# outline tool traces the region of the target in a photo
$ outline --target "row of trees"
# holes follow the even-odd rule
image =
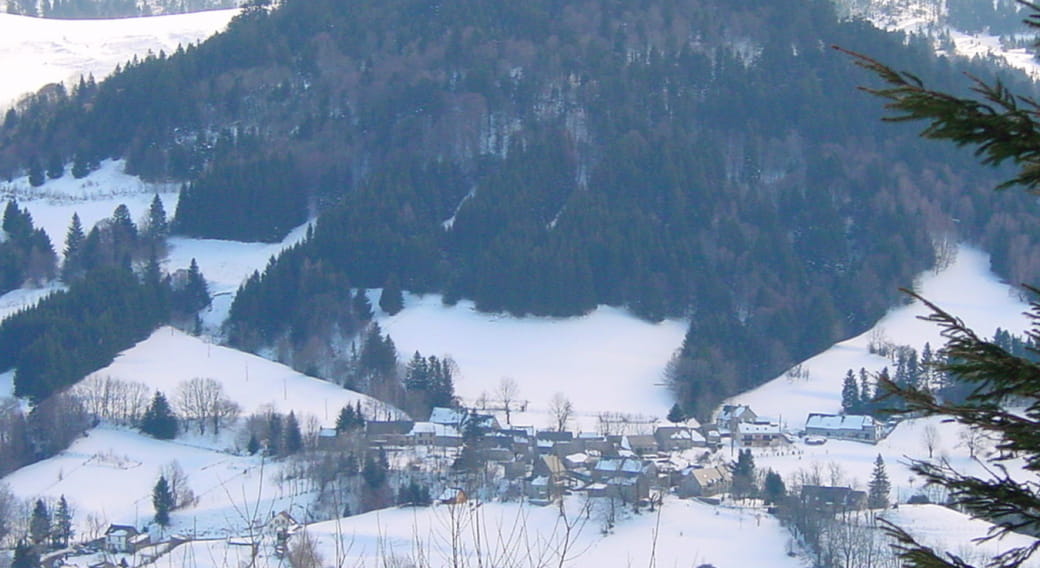
[[[163,392],[156,391],[139,421],[134,425],[139,425],[143,432],[159,439],[173,439],[180,429],[195,425],[200,435],[205,434],[208,428],[214,436],[219,435],[221,428],[234,423],[240,414],[240,406],[226,395],[221,384],[215,379],[197,377],[179,384],[177,393],[176,406],[179,413],[174,411]]]

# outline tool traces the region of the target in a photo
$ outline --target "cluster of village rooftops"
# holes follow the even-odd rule
[[[797,433],[783,427],[778,420],[758,415],[747,405],[725,405],[709,425],[690,419],[683,422],[663,424],[631,417],[615,417],[613,423],[600,424],[617,434],[587,433],[501,425],[493,414],[464,409],[434,408],[428,421],[392,420],[368,420],[362,435],[365,446],[392,452],[422,447],[445,456],[457,455],[465,443],[475,443],[481,460],[513,489],[513,494],[536,504],[549,504],[566,493],[583,492],[591,497],[616,499],[620,505],[647,503],[666,491],[681,497],[714,500],[730,490],[734,467],[722,448],[753,448],[795,451],[796,444],[821,444],[833,438],[874,444],[888,432],[886,426],[869,416],[811,413]],[[108,552],[140,555],[148,549],[154,555],[180,543],[174,536],[157,543],[153,535],[129,525],[111,524],[101,544]],[[866,505],[866,493],[847,487],[803,486],[799,495],[804,501],[825,508],[858,509]],[[284,542],[301,525],[284,510],[261,522],[257,532]],[[321,429],[317,441],[317,452],[334,452],[356,442],[360,433]],[[464,488],[449,485],[436,498],[438,504],[460,503],[468,499]],[[466,442],[464,433],[475,422],[480,438]]]

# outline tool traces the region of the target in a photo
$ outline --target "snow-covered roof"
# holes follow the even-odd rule
[[[806,428],[812,428],[830,430],[858,430],[866,428],[872,428],[876,425],[873,417],[862,415],[841,415],[819,414],[810,414],[806,422]]]
[[[464,421],[466,415],[464,411],[450,408],[440,407],[433,407],[429,422],[446,425],[461,425]]]
[[[595,466],[595,471],[608,472],[639,473],[643,471],[644,467],[642,460],[621,458],[605,458],[598,461]]]
[[[408,435],[413,436],[421,434],[431,434],[440,437],[462,437],[458,429],[453,426],[443,424],[439,424],[431,422],[416,422],[412,428]]]

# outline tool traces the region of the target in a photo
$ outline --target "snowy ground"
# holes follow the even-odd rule
[[[872,339],[884,338],[897,345],[908,345],[920,351],[928,341],[934,350],[943,345],[936,325],[917,319],[928,312],[922,303],[894,308],[870,331],[840,343],[802,363],[799,368],[809,376],[793,377],[785,374],[751,391],[732,398],[730,402],[748,404],[759,414],[782,419],[793,430],[801,429],[809,412],[835,413],[840,411],[842,382],[848,369],[876,372],[887,366],[894,371],[894,366],[889,359],[868,353],[868,345]],[[1018,297],[1017,292],[997,279],[989,270],[989,258],[987,254],[971,247],[961,246],[953,265],[938,273],[928,272],[919,277],[913,288],[925,298],[962,319],[984,336],[991,336],[997,327],[1022,335],[1028,322],[1023,314],[1027,307]]]
[[[81,76],[92,73],[98,81],[113,71],[117,64],[124,64],[135,55],[143,57],[150,51],[157,54],[161,49],[171,54],[180,45],[187,45],[202,40],[223,29],[238,10],[232,9],[189,14],[109,20],[62,20],[33,18],[0,13],[0,75],[5,79],[0,85],[0,109],[5,109],[23,95],[35,91],[47,84],[65,81],[68,87]]]
[[[483,565],[526,567],[556,565],[559,553],[565,551],[572,567],[633,566],[698,566],[705,562],[718,566],[767,566],[782,568],[804,566],[799,560],[784,555],[790,537],[774,518],[757,512],[714,507],[695,502],[667,499],[659,515],[645,511],[633,516],[628,510],[617,513],[620,519],[610,535],[603,535],[606,509],[596,508],[586,518],[582,508],[586,502],[579,496],[567,501],[568,521],[573,525],[568,539],[557,507],[529,507],[510,502],[424,508],[393,508],[309,526],[306,532],[316,540],[324,566],[358,566],[411,565],[408,561],[425,560],[415,565],[443,566],[454,565],[449,546],[452,533],[457,534],[463,550],[459,565],[478,565],[477,558],[483,558]],[[159,561],[158,566],[193,566],[201,568],[226,566],[225,558],[236,558],[234,548],[215,541],[177,550],[172,558]],[[260,558],[259,566],[278,566],[277,558]],[[475,535],[480,534],[481,544],[476,544]]]
[[[212,377],[222,384],[227,396],[241,405],[244,415],[268,408],[284,413],[295,411],[302,426],[308,417],[314,417],[323,426],[332,427],[342,406],[360,401],[370,417],[388,418],[397,416],[397,411],[368,397],[326,381],[306,376],[281,364],[233,349],[212,344],[169,327],[162,327],[149,338],[117,356],[112,364],[93,373],[99,376],[146,383],[150,388],[161,390],[174,402],[179,384],[197,377]]]
[[[485,392],[494,406],[495,392],[504,377],[513,378],[518,386],[516,400],[529,401],[528,412],[512,414],[512,423],[548,427],[551,423],[547,410],[554,393],[561,392],[573,403],[577,414],[574,427],[595,432],[596,418],[600,412],[619,412],[657,417],[666,415],[674,400],[662,383],[665,365],[682,342],[686,327],[685,322],[670,320],[655,324],[638,319],[620,309],[601,307],[586,316],[565,319],[532,317],[521,318],[476,312],[471,302],[463,301],[454,306],[444,306],[439,295],[406,297],[406,309],[393,317],[380,313],[379,323],[394,341],[403,359],[407,360],[417,350],[425,355],[450,356],[458,363],[460,371],[455,383],[456,392],[471,405]]]
[[[924,544],[935,547],[941,547],[957,555],[970,564],[980,566],[997,554],[1009,548],[1029,545],[1034,539],[1023,535],[1011,534],[1003,539],[987,542],[980,542],[976,539],[986,536],[989,527],[988,523],[970,518],[958,512],[936,505],[905,505],[896,510],[886,512],[884,517],[902,527],[907,527]],[[1023,568],[1035,568],[1040,565],[1040,559],[1035,558],[1023,564]]]
[[[3,479],[16,494],[24,497],[56,499],[64,494],[75,512],[76,533],[81,538],[95,538],[106,529],[109,523],[126,524],[141,527],[149,523],[155,514],[151,500],[152,490],[163,467],[176,460],[186,475],[188,485],[199,499],[197,504],[173,514],[171,532],[204,535],[236,534],[242,531],[255,511],[262,511],[262,519],[270,518],[270,510],[291,509],[297,498],[292,484],[278,483],[276,473],[281,466],[272,464],[262,465],[262,458],[227,454],[177,441],[159,441],[126,429],[103,426],[93,430],[56,457],[23,468]]]

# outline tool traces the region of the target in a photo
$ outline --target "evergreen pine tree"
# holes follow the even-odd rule
[[[356,293],[352,301],[352,305],[354,313],[358,320],[362,322],[370,321],[373,318],[374,314],[373,310],[365,289],[359,288]]]
[[[855,414],[860,411],[861,403],[859,388],[852,369],[849,369],[843,381],[842,394],[842,409],[844,413],[851,414]]]
[[[182,286],[174,291],[172,302],[173,309],[184,314],[191,314],[208,307],[211,303],[208,286],[195,258],[192,258],[187,274]]]
[[[40,568],[41,565],[40,556],[36,549],[23,539],[17,543],[14,551],[14,555],[11,568]]]
[[[337,418],[336,427],[337,432],[343,432],[351,430],[357,427],[359,418],[355,412],[354,407],[348,403],[341,410]]]
[[[28,173],[28,181],[32,187],[41,187],[46,180],[45,171],[39,160],[34,156],[30,161]]]
[[[882,509],[888,507],[891,486],[882,457],[879,453],[876,458],[874,467],[868,487],[868,508],[875,509]]]
[[[51,515],[46,505],[41,499],[36,499],[31,515],[29,527],[29,534],[32,544],[36,547],[40,547],[50,539],[51,533]]]
[[[782,477],[771,468],[766,474],[763,485],[763,496],[767,504],[779,504],[786,495],[786,487]]]
[[[61,178],[64,174],[64,162],[60,154],[56,152],[52,152],[48,158],[46,173],[47,177],[51,179],[56,179]]]
[[[299,424],[293,411],[290,411],[285,424],[285,435],[283,450],[286,455],[290,455],[298,453],[303,447],[303,440]]]
[[[284,442],[283,428],[281,415],[275,412],[271,412],[268,417],[268,428],[267,451],[268,455],[275,456],[281,455]]]
[[[260,449],[260,445],[259,441],[254,433],[251,433],[247,445],[246,450],[249,455],[255,455]]]
[[[149,406],[141,420],[140,429],[145,433],[159,439],[172,439],[177,435],[178,421],[163,393],[157,390]]]
[[[174,506],[174,497],[169,486],[168,482],[164,476],[160,475],[159,479],[153,489],[152,497],[152,501],[155,512],[154,521],[162,527],[167,527],[170,523],[170,514]]]
[[[146,230],[146,236],[153,241],[160,241],[166,238],[169,233],[169,224],[162,200],[155,194],[149,208]]]
[[[393,316],[400,312],[404,307],[404,300],[402,290],[398,279],[395,274],[391,274],[388,278],[381,292],[378,304],[382,310],[389,315]]]
[[[82,275],[82,251],[86,238],[84,234],[82,225],[77,213],[74,212],[66,235],[65,246],[63,251],[64,261],[62,268],[62,278],[67,282],[77,277]]]
[[[677,401],[672,406],[667,415],[667,420],[673,423],[679,423],[685,421],[686,417],[685,413]]]
[[[738,459],[734,467],[732,477],[732,491],[735,497],[740,498],[753,497],[756,491],[755,482],[755,466],[753,456],[750,449],[741,449],[738,454]]]
[[[72,522],[72,514],[66,499],[64,495],[61,495],[56,508],[53,521],[54,523],[51,534],[53,546],[57,548],[63,548],[68,546],[73,535]]]

